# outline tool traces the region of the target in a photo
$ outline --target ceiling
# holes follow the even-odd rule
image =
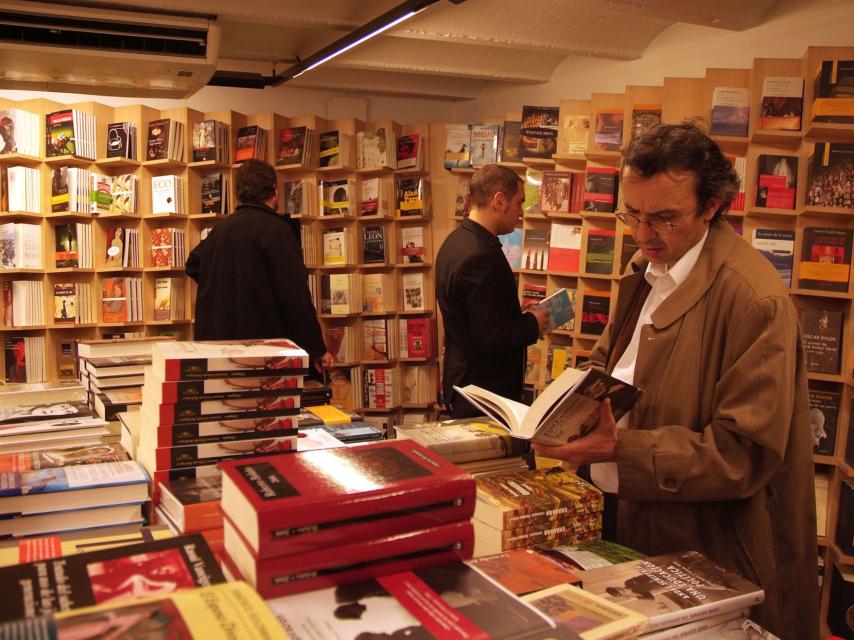
[[[731,30],[744,30],[759,25],[779,0],[465,0],[460,4],[440,0],[411,19],[288,83],[295,87],[409,95],[455,100],[475,99],[487,84],[498,82],[518,85],[547,82],[557,67],[569,57],[577,57],[581,65],[585,56],[622,60],[637,60],[660,33],[677,22]],[[202,12],[216,16],[222,30],[220,69],[249,69],[267,75],[278,73],[397,5],[399,0],[135,0],[133,7],[164,11]],[[91,0],[87,4],[127,8],[127,2]]]

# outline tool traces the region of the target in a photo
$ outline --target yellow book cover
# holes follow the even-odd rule
[[[179,591],[166,596],[142,598],[136,600],[105,604],[62,612],[44,619],[44,637],[139,638],[157,637],[178,639],[231,640],[287,640],[288,636],[259,595],[244,582],[231,582],[197,589]],[[21,620],[20,625],[36,625],[36,620]]]
[[[318,405],[320,406],[306,407],[306,410],[322,420],[324,424],[328,425],[341,424],[349,424],[351,420],[350,416],[336,407],[331,405]]]
[[[614,638],[634,637],[648,626],[647,616],[568,584],[562,584],[523,596],[522,599],[529,603],[560,625],[577,632],[583,640],[606,640]]]
[[[62,534],[5,541],[0,548],[0,567],[4,567],[29,562],[100,550],[108,548],[124,546],[175,537],[168,527],[158,525],[147,527],[130,525],[90,530],[76,531]]]

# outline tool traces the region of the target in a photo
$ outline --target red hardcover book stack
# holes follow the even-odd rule
[[[225,565],[231,574],[252,584],[263,597],[270,598],[470,558],[473,550],[473,532],[470,520],[475,505],[475,481],[471,476],[442,457],[410,440],[392,440],[351,447],[301,452],[291,455],[230,461],[222,464],[222,505],[225,534]]]
[[[152,348],[152,366],[146,369],[143,388],[137,456],[155,480],[154,501],[157,506],[160,493],[158,483],[178,480],[199,479],[218,475],[216,464],[221,461],[267,454],[289,452],[296,450],[298,417],[302,401],[303,380],[309,365],[308,354],[292,342],[283,340],[249,340],[241,342],[157,342]]]

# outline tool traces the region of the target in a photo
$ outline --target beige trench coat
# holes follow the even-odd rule
[[[651,324],[642,329],[634,382],[643,392],[618,443],[619,495],[619,535],[621,543],[651,555],[691,549],[700,551],[764,587],[765,603],[751,612],[753,618],[783,639],[811,640],[818,637],[816,518],[807,380],[797,314],[775,268],[724,222],[713,223],[701,254],[687,281],[654,312]],[[591,364],[604,368],[615,325],[623,323],[635,287],[641,282],[646,261],[634,262],[620,282],[616,313],[591,355]]]

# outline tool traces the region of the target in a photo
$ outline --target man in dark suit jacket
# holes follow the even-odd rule
[[[481,414],[452,388],[474,384],[514,400],[522,400],[526,346],[534,343],[548,325],[548,312],[534,310],[523,313],[518,300],[516,282],[496,236],[512,232],[521,216],[524,193],[522,180],[510,169],[493,164],[484,166],[473,175],[470,186],[472,213],[446,239],[438,253],[436,268],[437,298],[444,322],[445,342],[443,384],[445,404],[455,418]]]
[[[275,170],[267,162],[248,160],[237,170],[235,187],[239,205],[234,213],[223,219],[191,253],[186,263],[186,273],[198,283],[195,311],[195,340],[236,340],[258,338],[289,338],[308,352],[318,370],[333,363],[335,359],[327,351],[311,297],[299,246],[288,221],[277,213],[278,195]]]

